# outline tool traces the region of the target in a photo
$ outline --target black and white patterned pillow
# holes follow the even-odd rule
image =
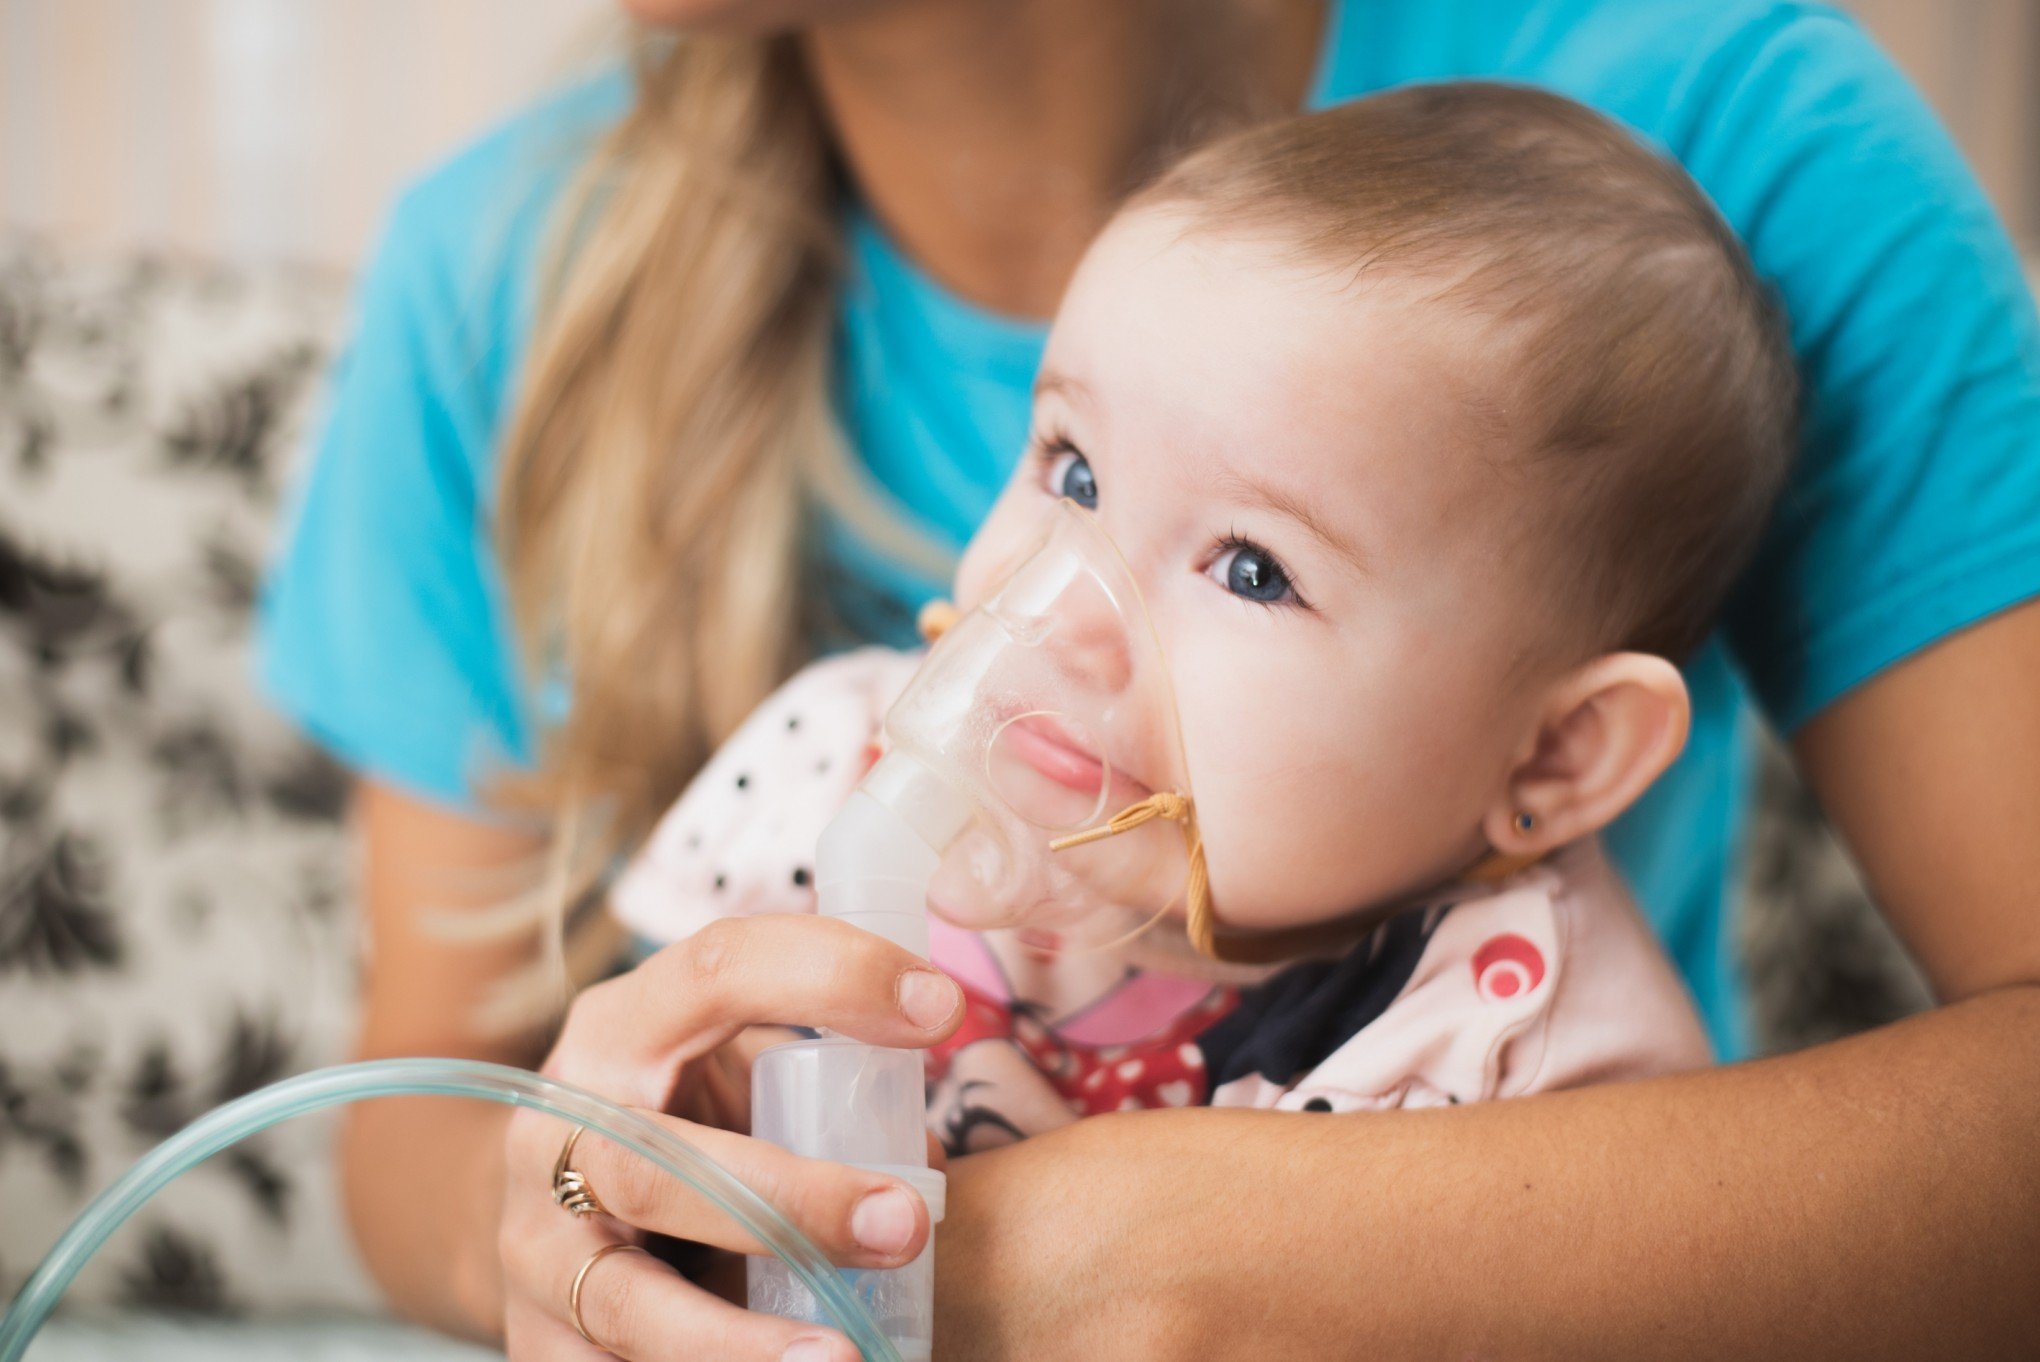
[[[0,244],[0,1207],[0,1296],[9,1295],[90,1194],[197,1113],[290,1073],[341,1059],[351,1019],[357,949],[340,815],[341,774],[258,703],[250,681],[248,617],[287,461],[345,306],[342,280],[277,273],[252,278],[155,261],[84,265],[19,239]],[[100,1256],[72,1299],[221,1311],[364,1306],[374,1298],[346,1240],[331,1169],[332,1121],[314,1118],[254,1139],[182,1179]]]
[[[1759,1052],[1775,1053],[1846,1036],[1905,1016],[1929,1006],[1932,997],[1924,978],[1872,904],[1860,876],[1777,743],[1767,741],[1763,755],[1760,808],[1754,827],[1738,922],[1739,945],[1752,996],[1754,1038]]]

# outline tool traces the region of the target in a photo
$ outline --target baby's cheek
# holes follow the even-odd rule
[[[1454,724],[1426,717],[1423,696],[1399,693],[1395,675],[1382,675],[1356,659],[1302,669],[1286,680],[1254,667],[1241,676],[1224,675],[1230,663],[1216,657],[1182,702],[1185,739],[1216,904],[1223,919],[1242,927],[1277,927],[1324,920],[1411,890],[1466,838],[1462,781],[1450,778],[1461,757]]]
[[[1413,799],[1398,798],[1395,780],[1372,781],[1357,771],[1314,755],[1307,763],[1271,770],[1265,779],[1215,782],[1217,789],[1198,788],[1197,799],[1214,899],[1224,920],[1242,927],[1289,927],[1339,916],[1390,893],[1407,875],[1407,854],[1431,840]]]
[[[1186,753],[1216,901],[1223,914],[1242,925],[1266,925],[1342,890],[1339,862],[1347,855],[1339,810],[1350,802],[1349,770],[1364,763],[1364,738],[1342,713],[1326,713],[1323,697],[1282,677],[1278,663],[1264,654],[1257,662],[1250,649],[1215,650],[1182,674],[1194,678],[1179,697]]]

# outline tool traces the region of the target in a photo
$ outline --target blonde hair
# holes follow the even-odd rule
[[[635,843],[721,740],[791,670],[800,650],[805,490],[837,458],[826,387],[840,189],[825,130],[790,41],[705,38],[637,42],[635,104],[594,150],[560,211],[539,324],[501,457],[497,539],[528,679],[568,681],[570,711],[541,735],[535,768],[499,779],[491,794],[501,803],[547,815],[553,855],[541,901],[554,923],[548,943],[560,946],[562,919],[617,853]],[[580,930],[579,976],[605,959]],[[562,959],[550,960],[558,1001]]]

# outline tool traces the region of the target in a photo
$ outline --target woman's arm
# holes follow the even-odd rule
[[[473,922],[529,885],[541,845],[535,837],[458,815],[368,780],[358,788],[355,813],[364,852],[364,898],[368,937],[356,1058],[444,1054],[535,1067],[546,1051],[544,1037],[490,1035],[480,1022],[494,988],[539,957],[540,924],[481,942],[429,926],[434,919]],[[347,1208],[355,1238],[374,1277],[392,1303],[406,1315],[447,1332],[493,1341],[501,1336],[503,1309],[496,1231],[502,1192],[501,1155],[509,1109],[490,1103],[436,1099],[390,1099],[347,1108],[340,1155]]]
[[[2029,604],[1945,641],[1839,701],[1798,737],[1798,755],[1889,917],[1925,966],[1947,1006],[1879,1031],[1798,1054],[1673,1078],[1441,1111],[1326,1117],[1204,1110],[1105,1117],[952,1167],[949,1216],[937,1238],[942,1358],[1117,1356],[1699,1358],[2033,1357],[2040,1344],[2040,950],[2040,604]]]

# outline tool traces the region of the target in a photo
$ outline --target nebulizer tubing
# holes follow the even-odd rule
[[[211,1111],[163,1142],[97,1196],[57,1240],[0,1319],[0,1362],[18,1362],[71,1282],[107,1239],[162,1188],[191,1168],[256,1133],[300,1115],[371,1098],[432,1095],[468,1097],[536,1110],[587,1128],[643,1158],[696,1191],[788,1266],[869,1362],[900,1362],[900,1355],[832,1263],[772,1205],[684,1139],[644,1115],[566,1083],[505,1065],[457,1059],[412,1058],[369,1061],[320,1069],[276,1083]]]

